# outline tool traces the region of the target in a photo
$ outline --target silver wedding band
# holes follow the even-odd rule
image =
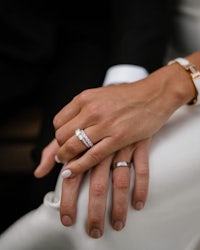
[[[131,167],[131,163],[130,162],[122,161],[120,162],[116,162],[112,164],[112,168],[114,171],[115,168],[122,167],[126,167],[130,168]]]
[[[94,147],[93,146],[94,144],[92,142],[89,138],[84,131],[85,130],[77,129],[75,130],[75,134],[80,141],[88,148]]]

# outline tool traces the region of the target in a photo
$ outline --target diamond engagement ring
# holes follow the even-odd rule
[[[126,167],[130,168],[131,167],[131,163],[130,162],[122,161],[120,162],[116,162],[112,164],[112,168],[114,171],[115,168],[122,167]]]
[[[75,130],[75,134],[82,143],[88,148],[94,147],[93,146],[94,144],[92,142],[89,138],[84,131],[85,130],[77,129]]]

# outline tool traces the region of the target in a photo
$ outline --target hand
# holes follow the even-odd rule
[[[134,184],[132,204],[135,209],[139,210],[143,209],[147,198],[148,190],[149,177],[148,154],[150,142],[150,139],[149,139],[130,146],[118,152],[113,156],[110,156],[105,159],[99,164],[91,169],[90,177],[89,196],[87,227],[88,236],[89,235],[94,238],[98,238],[103,235],[105,216],[107,204],[106,205],[109,186],[110,184],[113,191],[112,193],[111,212],[112,210],[111,219],[112,228],[118,231],[123,229],[125,225],[128,208],[130,200],[130,168],[126,167],[118,167],[112,171],[112,183],[109,183],[110,167],[112,163],[124,161],[133,163],[135,171],[134,178]],[[60,214],[63,225],[70,226],[75,223],[76,217],[78,195],[80,191],[80,186],[83,175],[79,175],[75,177],[63,180],[61,205],[60,206]]]
[[[166,122],[175,110],[185,103],[189,101],[193,92],[184,87],[188,82],[188,75],[177,65],[171,65],[163,68],[152,74],[145,79],[134,83],[115,85],[87,90],[77,96],[57,114],[54,120],[54,124],[56,131],[56,138],[60,147],[58,153],[58,157],[61,162],[68,162],[72,159],[78,156],[77,160],[70,162],[64,170],[68,169],[68,176],[74,176],[84,172],[95,165],[99,163],[106,157],[112,154],[120,149],[138,141],[149,138],[155,134]],[[77,128],[83,129],[94,145],[89,149],[80,141],[74,133]]]
[[[148,153],[150,143],[150,139],[149,139],[127,147],[125,149],[121,150],[114,155],[108,157],[97,166],[92,169],[90,176],[89,202],[88,207],[87,230],[88,234],[92,237],[97,238],[103,236],[103,231],[105,218],[107,194],[108,193],[109,183],[110,167],[112,162],[117,162],[122,161],[133,162],[135,171],[134,178],[134,186],[132,204],[135,209],[139,210],[143,208],[147,199],[149,178]],[[122,229],[125,225],[128,206],[130,201],[129,199],[130,195],[130,169],[126,167],[120,167],[115,169],[111,172],[113,181],[112,187],[113,191],[112,200],[112,209],[111,222],[114,229],[118,231]],[[76,216],[76,211],[78,195],[81,182],[83,175],[80,175],[73,178],[63,180],[61,200],[60,211],[61,222],[66,226],[70,226],[75,222]],[[58,148],[58,145],[54,139],[43,151],[42,155],[41,162],[36,171],[34,176],[41,177],[50,171],[54,165],[54,159],[55,153]]]

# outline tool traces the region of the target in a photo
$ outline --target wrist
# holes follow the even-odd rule
[[[188,104],[191,105],[195,104],[199,104],[200,102],[199,96],[200,88],[200,72],[195,65],[185,58],[178,57],[168,63],[169,64],[171,64],[176,63],[180,65],[182,69],[183,69],[187,72],[190,77],[194,92],[193,98],[192,98]],[[188,86],[189,88],[189,85]]]
[[[195,102],[199,96],[197,95],[199,94],[197,89],[195,86],[193,77],[192,73],[193,69],[192,70],[187,68],[187,66],[182,65],[182,61],[184,61],[189,60],[189,66],[192,64],[196,65],[200,64],[200,53],[198,52],[197,52],[192,55],[182,60],[176,59],[172,62],[176,62],[174,63],[170,63],[157,71],[160,72],[160,83],[163,95],[162,94],[163,102],[167,102],[167,107],[175,110],[181,106],[187,104],[195,104]],[[198,81],[199,79],[199,72],[197,71]]]
[[[165,66],[159,69],[153,73],[147,78],[149,82],[147,84],[151,86],[150,88],[152,92],[151,93],[152,98],[153,102],[151,102],[153,105],[152,109],[153,109],[158,113],[168,116],[174,112],[180,107],[190,102],[195,95],[195,91],[192,82],[191,84],[191,79],[190,75],[186,71],[182,69],[180,65],[174,63],[170,65]]]
[[[178,63],[174,63],[165,67],[169,68],[168,69],[169,73],[168,72],[167,84],[169,88],[170,93],[173,99],[173,102],[179,107],[183,105],[190,104],[191,104],[196,97],[197,95],[196,90],[192,81],[191,75]]]

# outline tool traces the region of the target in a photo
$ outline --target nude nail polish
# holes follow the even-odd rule
[[[90,236],[94,238],[98,238],[101,237],[101,231],[99,229],[95,228],[93,228],[90,232]]]
[[[118,231],[122,230],[123,227],[123,223],[120,221],[116,221],[114,224],[114,229]]]
[[[63,225],[67,226],[71,226],[73,223],[71,217],[67,215],[65,215],[62,217],[62,221]]]
[[[136,210],[140,210],[143,209],[144,205],[143,202],[139,201],[140,202],[137,202],[135,206]]]

